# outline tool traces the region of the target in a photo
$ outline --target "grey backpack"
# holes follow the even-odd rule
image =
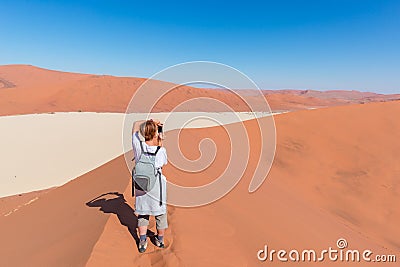
[[[133,183],[132,183],[134,187],[138,189],[143,191],[148,192],[153,188],[157,180],[157,175],[160,183],[160,206],[162,203],[162,192],[161,173],[159,169],[155,167],[155,157],[160,148],[159,145],[154,153],[144,151],[142,141],[140,141],[141,151],[142,153],[140,158],[132,172]]]

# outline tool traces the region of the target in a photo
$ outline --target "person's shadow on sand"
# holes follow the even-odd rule
[[[137,246],[139,242],[139,238],[136,230],[138,223],[138,219],[133,210],[127,203],[122,193],[116,192],[110,192],[101,195],[86,203],[87,206],[92,207],[100,207],[100,211],[107,213],[111,213],[116,214],[121,224],[127,227],[131,235],[134,239]],[[115,195],[115,198],[107,199],[102,197]]]

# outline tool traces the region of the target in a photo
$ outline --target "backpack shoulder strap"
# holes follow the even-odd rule
[[[161,207],[163,202],[162,201],[163,194],[162,193],[162,185],[161,172],[159,168],[157,171],[157,173],[159,178],[160,188],[160,197],[159,204]]]
[[[143,146],[142,142],[143,144],[143,141],[140,141],[141,151],[143,153],[145,153]]]
[[[155,156],[159,150],[160,150],[161,146],[157,146],[157,148],[155,152],[154,153],[150,152],[144,150],[142,142],[144,141],[140,141],[141,149],[142,153],[147,155],[151,155]]]

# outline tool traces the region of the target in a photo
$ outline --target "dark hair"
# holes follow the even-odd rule
[[[152,120],[148,120],[145,122],[141,124],[140,131],[141,135],[145,138],[145,141],[149,141],[153,139],[157,132],[158,127],[157,127],[156,123]]]

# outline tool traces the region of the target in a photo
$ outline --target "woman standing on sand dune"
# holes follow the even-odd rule
[[[134,152],[136,165],[143,156],[155,157],[154,165],[160,177],[149,192],[144,191],[139,188],[135,187],[135,212],[138,216],[138,226],[140,238],[138,247],[140,253],[145,252],[147,247],[147,231],[150,216],[155,216],[157,232],[157,236],[155,238],[155,244],[157,247],[164,248],[164,239],[165,229],[168,228],[166,204],[166,177],[162,173],[162,167],[167,164],[167,155],[166,150],[162,143],[162,130],[162,124],[157,120],[149,120],[135,123],[133,127],[132,144]]]

